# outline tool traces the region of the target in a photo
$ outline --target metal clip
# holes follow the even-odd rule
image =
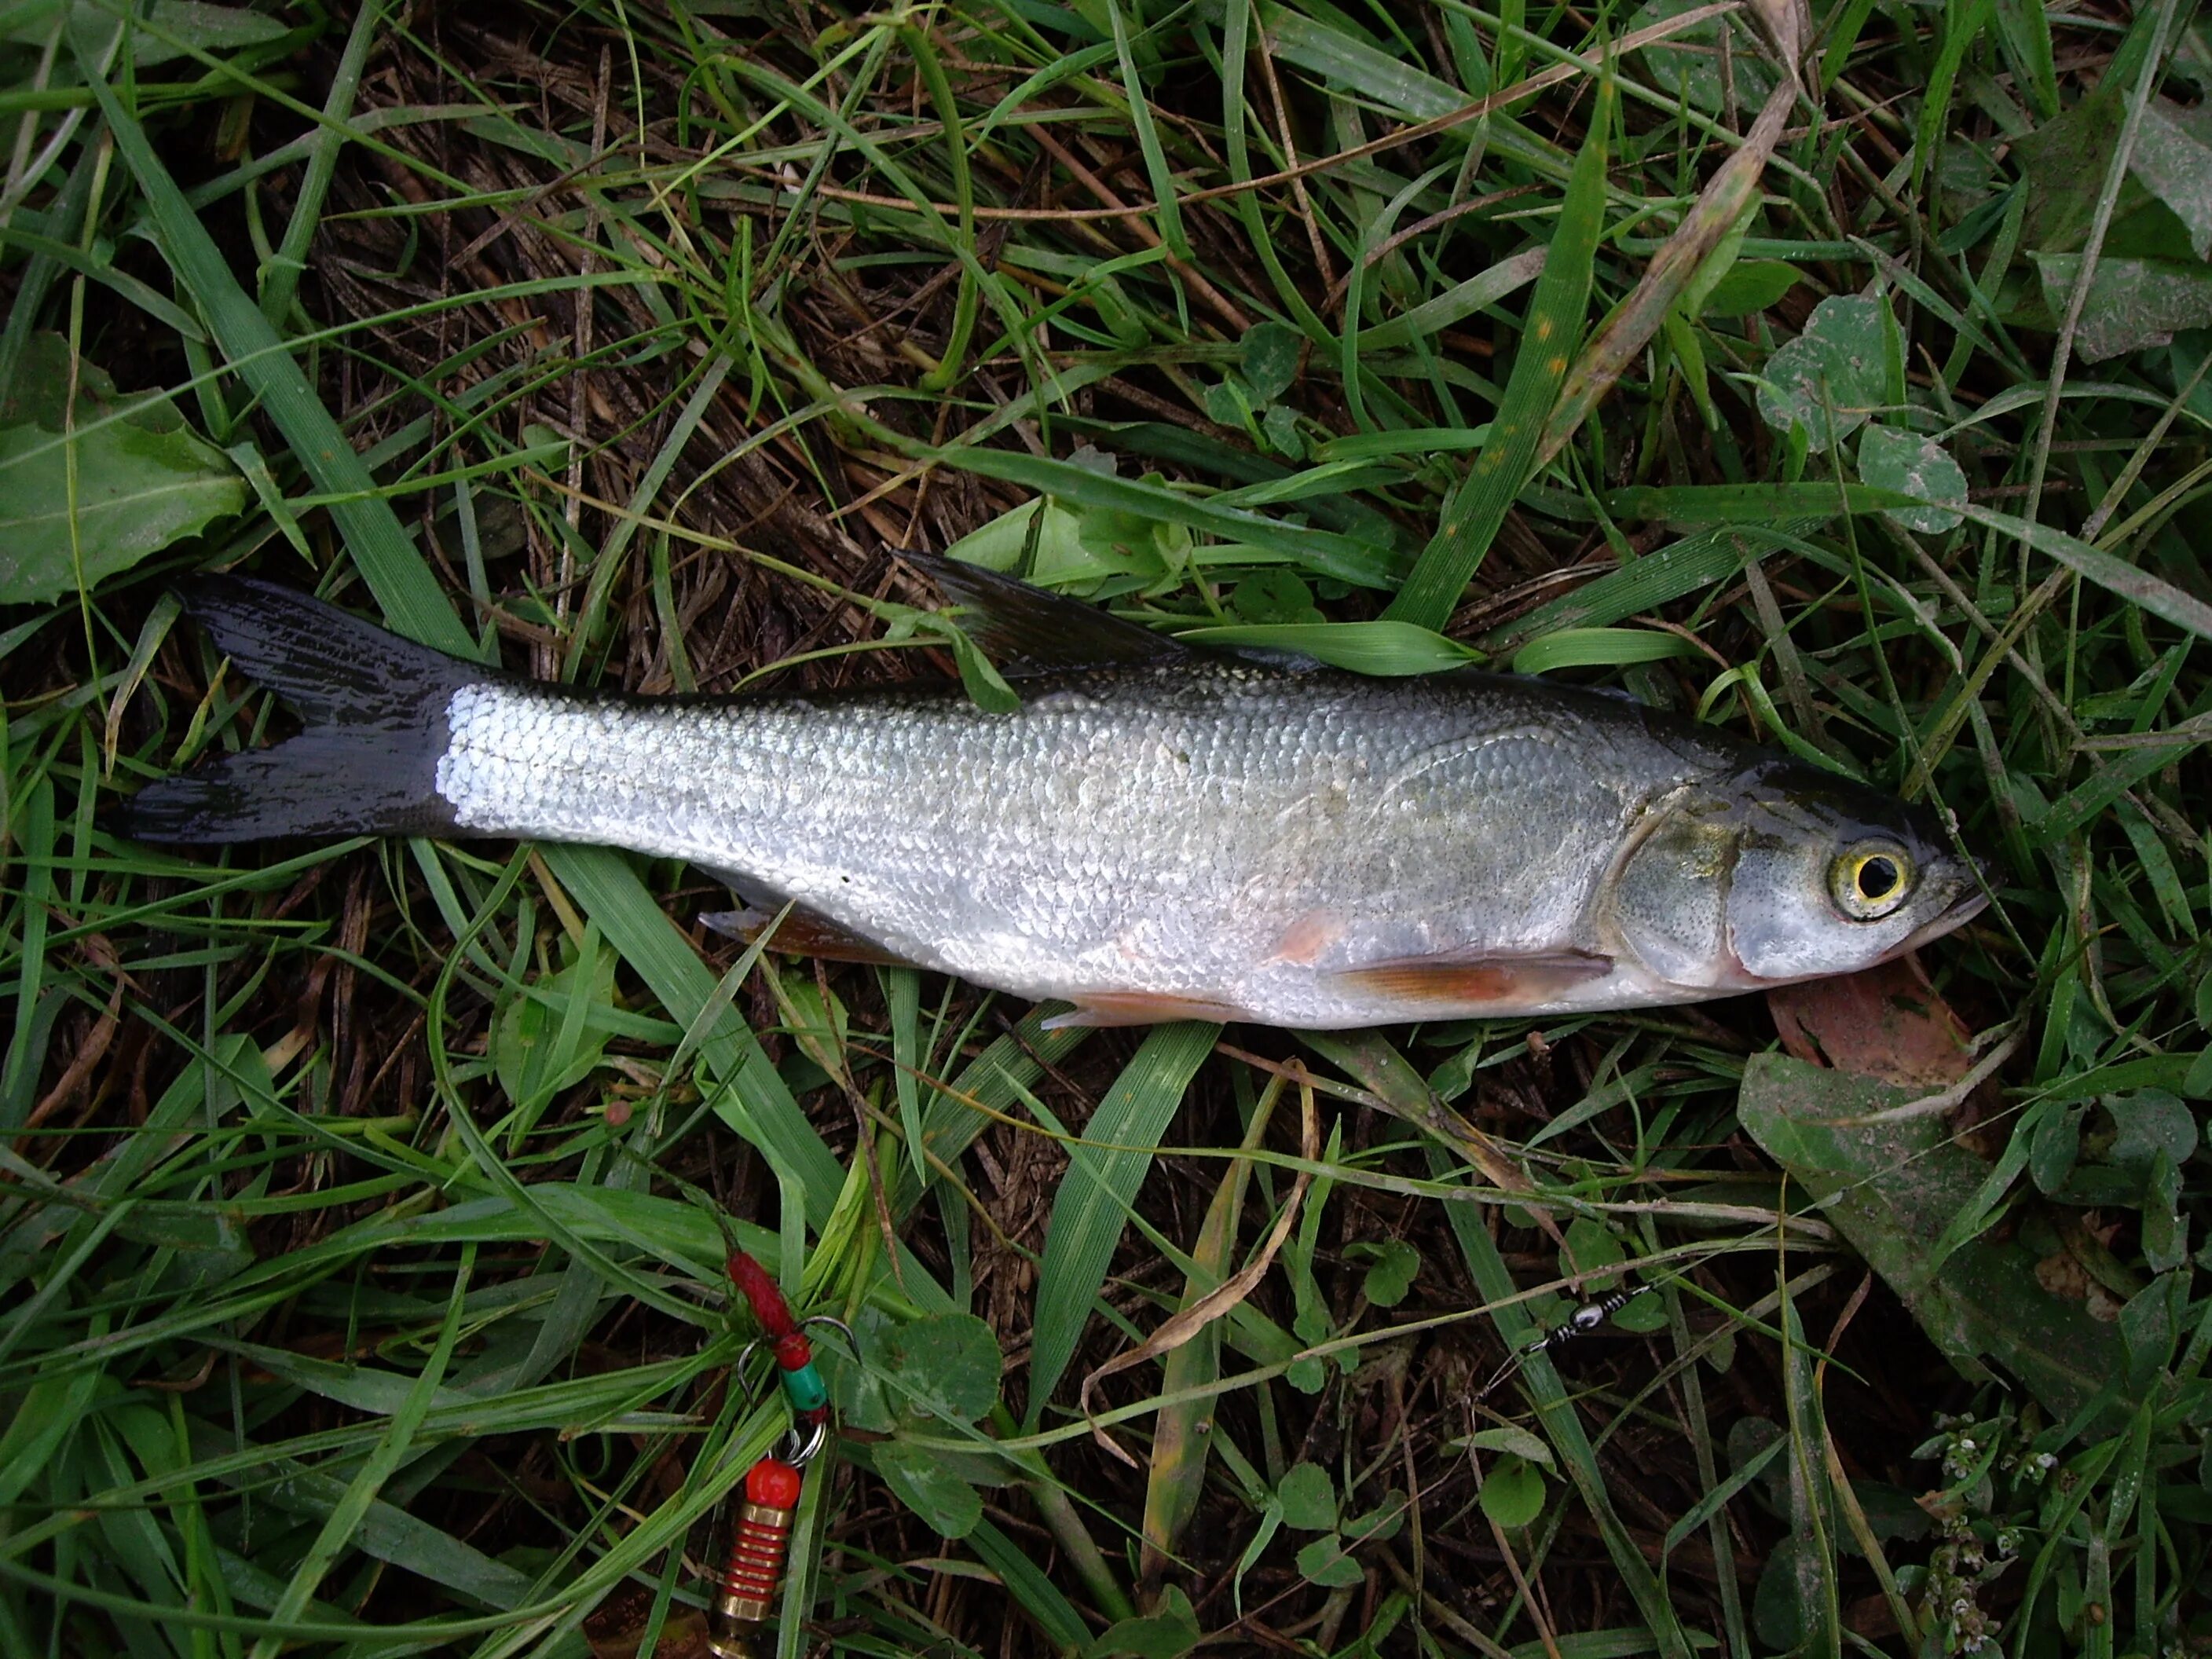
[[[827,1441],[828,1427],[826,1420],[817,1420],[804,1426],[795,1424],[786,1430],[779,1440],[773,1455],[778,1461],[802,1468],[821,1452]]]

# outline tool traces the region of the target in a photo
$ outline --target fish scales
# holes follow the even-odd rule
[[[1029,689],[1020,712],[990,714],[953,692],[725,703],[574,701],[506,684],[466,689],[455,698],[439,781],[463,830],[619,844],[714,868],[763,902],[792,899],[927,966],[1077,999],[1098,992],[1146,992],[1231,1003],[1301,918],[1326,915],[1329,937],[1295,967],[1308,977],[1364,961],[1466,950],[1521,951],[1575,945],[1594,871],[1644,800],[1726,757],[1650,740],[1636,710],[1609,699],[1526,694],[1509,681],[1389,682],[1201,663]]]
[[[1976,872],[1925,812],[1757,747],[1619,698],[1532,680],[1468,672],[1390,681],[1192,651],[1052,595],[938,564],[936,580],[983,611],[984,636],[1023,651],[1065,635],[1097,654],[1084,667],[1014,665],[1021,707],[987,712],[948,684],[815,696],[648,699],[541,687],[414,647],[331,608],[264,583],[216,578],[188,601],[241,671],[283,691],[307,719],[301,737],[148,787],[119,815],[130,834],[182,843],[369,832],[497,835],[607,844],[687,860],[720,875],[763,910],[794,901],[800,942],[866,949],[1029,996],[1070,1000],[1077,1021],[1234,1017],[1316,1029],[1426,1018],[1543,1013],[1688,1001],[1869,965],[1953,929],[1982,907]]]

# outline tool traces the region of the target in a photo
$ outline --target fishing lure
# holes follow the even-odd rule
[[[758,1342],[767,1342],[775,1362],[780,1385],[792,1415],[792,1426],[774,1451],[758,1460],[748,1472],[730,1531],[728,1549],[709,1613],[708,1648],[716,1659],[763,1659],[775,1650],[775,1626],[784,1583],[795,1518],[803,1492],[805,1468],[827,1443],[830,1414],[828,1388],[815,1362],[806,1327],[822,1323],[837,1328],[852,1342],[850,1328],[829,1315],[795,1319],[773,1276],[744,1251],[732,1249],[726,1264],[727,1275],[754,1315],[763,1334],[738,1357],[739,1370]]]
[[[1515,1349],[1479,1391],[1476,1400],[1485,1398],[1509,1376],[1518,1371],[1533,1357],[1589,1335],[1636,1299],[1657,1287],[1651,1282],[1625,1285],[1603,1297],[1575,1306],[1565,1321]]]

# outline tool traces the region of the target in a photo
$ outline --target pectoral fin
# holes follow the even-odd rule
[[[794,908],[775,928],[769,947],[778,951],[832,961],[883,965],[912,965],[907,959],[884,949],[882,945],[815,912]],[[750,945],[775,922],[781,911],[749,907],[737,910],[701,915],[701,926]]]
[[[1577,987],[1612,974],[1614,964],[1612,957],[1595,953],[1569,951],[1547,953],[1477,955],[1460,952],[1383,962],[1342,971],[1331,977],[1350,992],[1417,1005],[1472,1008],[1520,1006],[1554,1000]]]

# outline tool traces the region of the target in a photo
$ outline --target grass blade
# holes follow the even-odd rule
[[[1153,1029],[1097,1107],[1071,1152],[1071,1164],[1054,1204],[1036,1296],[1025,1428],[1035,1431],[1055,1386],[1071,1361],[1126,1224],[1128,1209],[1152,1161],[1152,1154],[1200,1065],[1211,1051],[1220,1028],[1211,1024],[1184,1022]]]
[[[1490,440],[1443,512],[1438,528],[1385,613],[1386,618],[1442,630],[1541,454],[1545,427],[1568,372],[1573,338],[1583,325],[1604,216],[1609,127],[1613,105],[1608,78],[1593,107],[1588,134],[1576,160],[1542,276],[1538,281],[1502,404],[1492,422]]]
[[[351,555],[395,631],[459,657],[472,657],[473,643],[364,465],[321,402],[270,323],[236,281],[207,229],[94,61],[80,60],[116,145],[146,199],[161,246],[183,286],[193,297],[230,366],[258,398],[319,492],[332,498],[328,508]]]

